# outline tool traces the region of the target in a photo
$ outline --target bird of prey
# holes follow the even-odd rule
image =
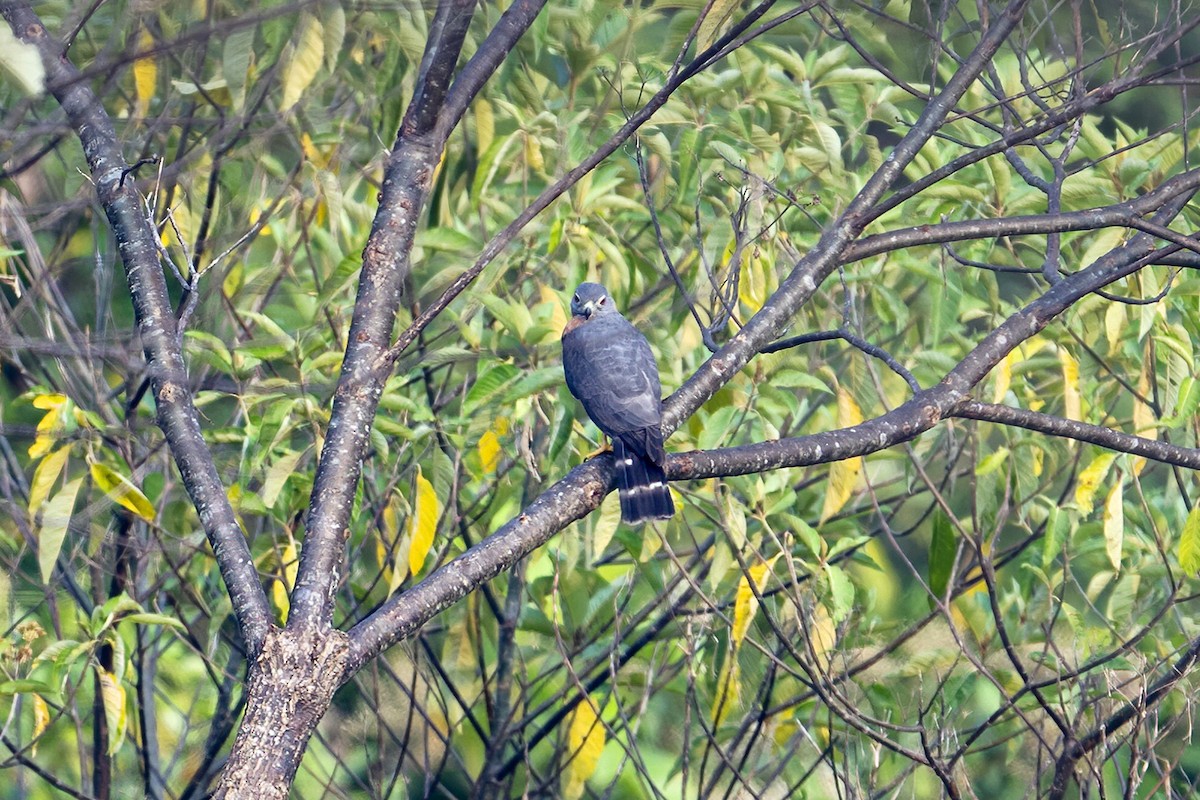
[[[661,389],[657,365],[646,339],[617,309],[604,286],[587,282],[580,284],[571,301],[572,316],[562,334],[564,372],[568,388],[600,430],[612,439],[622,519],[630,525],[651,519],[667,519],[675,513],[664,470],[665,456],[661,426]]]

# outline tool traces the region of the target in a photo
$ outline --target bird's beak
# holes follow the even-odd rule
[[[595,305],[594,301],[590,301],[582,305],[582,315],[585,319],[589,319],[595,309]]]

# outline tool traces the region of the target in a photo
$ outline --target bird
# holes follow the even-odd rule
[[[622,520],[628,524],[673,517],[675,510],[665,472],[666,456],[661,428],[662,414],[661,387],[657,364],[645,336],[619,312],[605,286],[588,281],[579,285],[571,300],[571,316],[562,333],[563,370],[568,388],[597,427],[612,440]]]

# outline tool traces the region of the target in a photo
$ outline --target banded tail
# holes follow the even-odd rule
[[[618,437],[613,437],[617,484],[622,518],[628,524],[637,524],[650,519],[665,519],[673,516],[675,509],[668,487],[663,466],[638,452],[635,448]],[[662,455],[662,448],[660,443],[657,450]]]

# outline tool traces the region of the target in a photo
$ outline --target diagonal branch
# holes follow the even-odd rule
[[[129,170],[110,118],[75,66],[63,54],[63,48],[47,32],[39,19],[26,2],[0,2],[0,11],[18,39],[37,48],[46,70],[47,89],[57,99],[81,141],[97,196],[109,220],[124,267],[148,368],[157,418],[213,551],[249,653],[258,653],[271,624],[272,616],[248,547],[232,509],[200,427],[157,246],[157,236],[142,207],[141,199],[132,183],[120,179]]]

